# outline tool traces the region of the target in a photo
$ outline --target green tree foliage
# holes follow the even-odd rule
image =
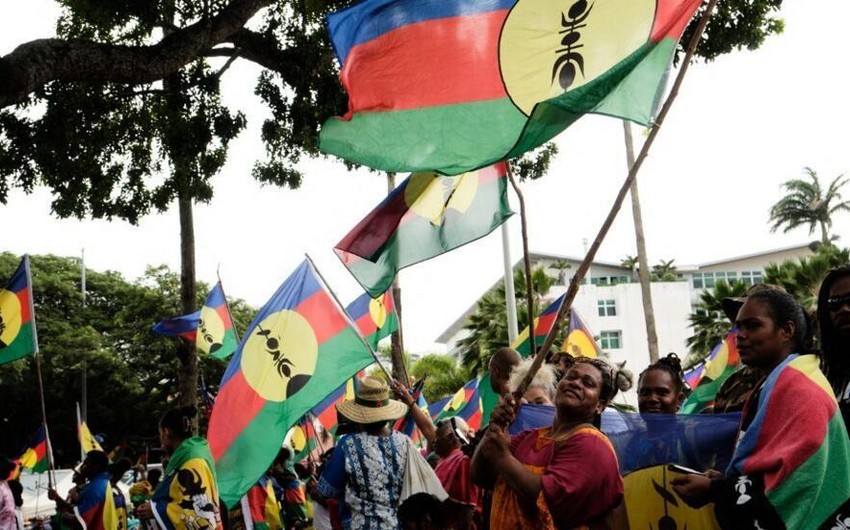
[[[652,272],[651,277],[652,281],[676,281],[678,278],[678,270],[674,263],[675,260],[661,260],[660,262],[652,267]]]
[[[483,295],[477,303],[475,312],[469,316],[464,327],[470,334],[459,341],[457,346],[463,352],[461,365],[472,375],[484,372],[491,356],[499,348],[510,344],[507,326],[506,299],[504,284],[501,283]],[[515,295],[517,300],[518,323],[521,330],[528,326],[528,304],[526,300],[526,280],[523,270],[517,268],[514,272]],[[535,302],[534,314],[538,316],[542,309],[541,304],[556,280],[547,275],[543,267],[532,270],[532,281],[534,288]]]
[[[768,36],[781,33],[784,28],[784,21],[777,16],[782,4],[782,0],[722,0],[717,3],[701,39],[696,51],[697,56],[709,61],[721,55],[742,49],[754,50],[760,47]],[[678,46],[677,56],[683,54],[694,33],[706,6],[705,2],[698,10],[694,18],[686,29]]]
[[[154,447],[158,447],[157,422],[177,393],[177,350],[180,339],[155,335],[150,329],[155,322],[179,314],[178,276],[163,266],[148,269],[142,278],[130,283],[117,272],[99,272],[88,270],[86,279],[87,305],[82,308],[80,266],[77,259],[49,255],[31,257],[34,301],[48,420],[56,458],[62,466],[72,465],[80,455],[76,435],[75,402],[80,401],[83,358],[87,362],[88,384],[88,423],[94,433],[106,433],[110,444],[128,435],[137,450],[145,439]],[[34,356],[0,366],[0,399],[3,403],[0,434],[0,451],[10,455],[17,454],[42,421]],[[200,369],[207,383],[215,388],[227,363],[204,355],[200,361]],[[254,312],[240,299],[231,302],[235,328],[245,330]],[[0,256],[0,282],[10,277],[20,261],[19,256],[3,252]],[[197,306],[201,306],[209,287],[199,284]]]
[[[795,260],[787,260],[780,263],[772,263],[765,267],[764,279],[765,283],[781,286],[799,301],[804,308],[813,318],[817,305],[817,297],[820,286],[828,271],[833,268],[847,264],[850,260],[850,250],[839,248],[831,244],[817,246],[813,255]]]
[[[411,374],[417,381],[427,376],[424,387],[423,394],[428,403],[432,403],[442,398],[453,394],[469,381],[471,377],[455,360],[452,356],[437,354],[428,354],[417,360],[412,367]]]
[[[840,175],[833,179],[825,189],[821,185],[817,173],[807,166],[804,170],[806,179],[794,179],[786,181],[782,186],[786,190],[786,195],[771,207],[770,213],[771,231],[775,231],[781,228],[786,233],[800,226],[808,225],[810,236],[819,228],[821,233],[821,243],[826,246],[833,240],[828,231],[832,225],[832,218],[836,213],[850,211],[850,201],[842,201],[841,190],[847,183],[847,179]]]
[[[694,366],[707,356],[718,343],[726,337],[732,325],[723,311],[721,303],[724,298],[744,296],[748,287],[741,281],[728,282],[719,279],[712,290],[705,289],[700,296],[700,301],[696,304],[694,312],[689,316],[690,325],[695,333],[685,341],[690,352],[684,363],[685,368]]]

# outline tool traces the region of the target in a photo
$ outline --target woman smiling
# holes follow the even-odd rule
[[[617,392],[614,371],[606,362],[596,359],[579,358],[559,383],[555,398],[556,414],[551,427],[525,431],[511,438],[505,429],[514,419],[513,399],[503,400],[492,413],[490,428],[475,453],[472,463],[473,479],[481,486],[494,488],[490,525],[491,530],[578,528],[610,518],[621,503],[623,488],[615,453],[607,437],[598,430],[601,413]],[[621,524],[611,527],[618,528],[628,527]]]

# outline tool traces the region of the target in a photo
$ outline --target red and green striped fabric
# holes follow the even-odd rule
[[[44,425],[41,425],[27,450],[22,454],[18,460],[22,468],[31,470],[34,472],[40,473],[48,470],[48,442]]]
[[[763,480],[764,494],[787,529],[821,528],[823,523],[835,523],[834,515],[850,498],[850,475],[847,471],[850,464],[850,442],[847,431],[830,385],[819,368],[818,358],[813,355],[794,355],[789,357],[768,375],[756,403],[748,403],[747,407],[757,407],[753,421],[739,437],[733,458],[726,475],[757,475]],[[745,489],[742,485],[738,493],[743,494]],[[827,528],[841,528],[827,524]],[[738,504],[745,499],[741,495]]]
[[[583,0],[367,0],[328,16],[329,31],[341,66],[340,78],[349,95],[349,110],[344,116],[326,121],[320,135],[320,149],[344,159],[387,171],[437,171],[450,176],[520,155],[552,139],[586,112],[621,117],[647,126],[654,117],[677,41],[702,0],[615,0],[590,2]]]
[[[373,362],[374,358],[318,278],[309,261],[305,261],[283,284],[253,320],[225,372],[212,412],[208,434],[210,449],[215,460],[221,499],[232,508],[267,469],[278,452],[288,430],[306,413],[356,373]]]
[[[365,293],[353,301],[346,307],[346,311],[353,321],[361,334],[374,350],[378,350],[378,343],[384,338],[389,336],[398,329],[398,318],[394,305],[393,297],[390,290],[381,295],[373,298],[369,293]]]
[[[394,190],[335,246],[335,251],[344,264],[370,296],[377,298],[389,289],[398,271],[403,268],[432,258],[487,235],[513,214],[508,205],[506,167],[504,163],[500,163],[456,177],[441,177],[429,172],[413,174]]]
[[[0,364],[8,363],[34,353],[36,348],[35,324],[32,311],[33,305],[30,281],[29,256],[24,256],[16,271],[10,279],[4,290],[0,290]]]
[[[686,414],[699,413],[714,404],[715,397],[723,384],[738,368],[741,363],[736,341],[737,328],[733,327],[721,343],[717,345],[706,360],[703,373],[693,391],[682,405],[681,412]]]

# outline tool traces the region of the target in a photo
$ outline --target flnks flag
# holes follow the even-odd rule
[[[152,331],[163,336],[179,336],[191,342],[196,342],[198,325],[201,315],[200,310],[187,315],[184,315],[163,320],[153,326]]]
[[[357,298],[346,307],[346,311],[353,321],[361,334],[373,349],[377,350],[379,341],[388,336],[398,329],[398,318],[394,306],[393,297],[391,291],[387,291],[378,297],[373,298],[369,293],[365,293]]]
[[[224,359],[230,356],[237,348],[237,340],[229,309],[220,280],[209,293],[199,315],[196,339],[197,349],[219,359]]]
[[[374,361],[373,356],[319,280],[309,261],[304,261],[281,286],[253,320],[234,354],[222,379],[210,420],[208,439],[216,467],[221,499],[232,508],[267,469],[278,452],[288,430],[309,410],[354,374]]]
[[[686,414],[693,413],[698,413],[713,405],[716,396],[721,386],[737,369],[740,363],[740,356],[737,348],[736,339],[737,328],[733,327],[721,343],[714,348],[705,363],[704,370],[701,376],[696,382],[695,388],[682,405],[681,412]]]
[[[30,284],[29,257],[25,255],[21,262],[4,289],[0,291],[0,364],[4,364],[21,358],[36,352],[36,336],[31,286]]]
[[[319,136],[321,151],[385,171],[436,171],[446,174],[457,174],[516,156],[547,142],[587,112],[615,116],[646,125],[653,121],[677,41],[702,0],[367,0],[328,16],[329,31],[341,66],[340,78],[349,95],[349,110],[344,116],[326,121]]]
[[[29,446],[23,453],[18,460],[21,466],[25,469],[29,469],[35,472],[43,472],[48,470],[48,450],[49,450],[46,432],[44,425],[41,425]]]
[[[431,172],[412,174],[351,230],[335,247],[335,252],[355,278],[372,297],[378,297],[390,288],[393,280],[400,269],[429,259],[478,239],[488,234],[513,214],[507,200],[506,164],[500,163],[452,178],[439,176]]]

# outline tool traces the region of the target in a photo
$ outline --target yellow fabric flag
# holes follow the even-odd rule
[[[81,418],[79,403],[77,405],[77,418],[78,436],[83,456],[93,450],[103,451],[102,447],[92,434],[87,425]]]

